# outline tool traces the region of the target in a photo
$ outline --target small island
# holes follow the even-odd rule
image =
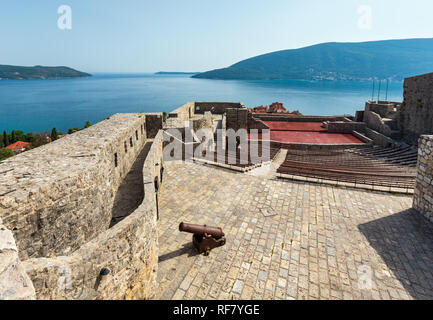
[[[79,78],[90,77],[91,74],[86,73],[67,67],[62,66],[56,67],[37,66],[31,67],[18,66],[4,65],[0,65],[0,80],[11,80],[34,79],[56,79]]]

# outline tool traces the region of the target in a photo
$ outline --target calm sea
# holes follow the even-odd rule
[[[87,120],[93,124],[115,113],[134,112],[169,112],[189,101],[226,101],[243,102],[249,107],[268,105],[276,101],[281,102],[291,111],[298,110],[305,115],[333,115],[354,114],[356,110],[363,109],[365,101],[372,98],[372,83],[364,82],[336,82],[320,81],[316,82],[300,81],[231,81],[193,79],[186,75],[120,74],[95,74],[92,78],[57,80],[0,80],[0,132],[17,129],[27,132],[31,131],[36,132],[50,130],[54,127],[63,132],[74,127],[82,128]],[[402,101],[403,83],[389,83],[388,100]],[[386,84],[382,83],[381,99],[385,99]]]

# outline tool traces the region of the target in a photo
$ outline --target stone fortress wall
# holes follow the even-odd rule
[[[203,114],[206,112],[211,112],[212,114],[221,115],[226,113],[227,109],[246,109],[244,104],[240,102],[194,102],[194,113],[197,114]]]
[[[153,114],[148,118],[143,114],[118,114],[91,127],[39,148],[24,153],[0,163],[0,217],[5,228],[13,232],[21,260],[33,282],[38,299],[149,298],[154,285],[157,263],[155,176],[159,184],[162,161],[162,131],[156,135],[143,167],[145,194],[143,204],[127,218],[111,228],[112,210],[117,190],[147,141],[148,134],[160,125],[161,114]],[[111,269],[110,274],[103,277],[106,281],[96,286],[101,268]]]
[[[169,113],[169,121],[174,120],[178,122],[174,124],[176,125],[171,125],[171,127],[184,127],[184,123],[194,117],[194,115],[201,115],[206,113],[204,112],[210,112],[215,115],[221,115],[225,114],[227,109],[246,109],[243,103],[223,102],[189,102],[185,104]]]
[[[377,144],[385,147],[391,145],[400,144],[417,145],[419,137],[424,134],[433,134],[433,73],[432,73],[404,79],[404,102],[382,101],[367,101],[364,110],[356,112],[355,122],[364,122],[366,127],[363,133]]]
[[[420,137],[419,144],[418,169],[414,194],[414,208],[421,213],[428,219],[433,222],[433,135],[425,135]]]
[[[433,73],[432,73],[404,79],[404,101],[401,108],[399,123],[399,127],[406,140],[411,143],[416,143],[420,135],[425,134],[433,134]]]
[[[50,257],[69,253],[107,229],[111,221],[111,210],[116,192],[142,148],[146,140],[145,116],[136,114],[119,114],[77,133],[43,146],[21,154],[0,163],[0,214],[6,227],[13,231],[19,250],[21,259],[40,257]]]

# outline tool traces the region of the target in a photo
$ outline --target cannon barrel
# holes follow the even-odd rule
[[[217,227],[211,227],[204,225],[205,226],[199,225],[183,223],[183,222],[179,224],[179,229],[182,233],[183,232],[191,233],[196,235],[203,236],[206,234],[210,235],[216,238],[220,238],[225,236],[221,228]]]

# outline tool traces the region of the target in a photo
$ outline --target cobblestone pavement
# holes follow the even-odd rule
[[[158,288],[154,299],[396,299],[433,299],[433,225],[420,215],[410,210],[413,201],[410,196],[383,193],[298,182],[271,180],[190,163],[167,163],[161,194],[159,232],[159,253]],[[191,235],[178,232],[178,224],[183,222],[221,226],[226,234],[227,244],[212,251],[209,257],[197,255],[191,243]]]

